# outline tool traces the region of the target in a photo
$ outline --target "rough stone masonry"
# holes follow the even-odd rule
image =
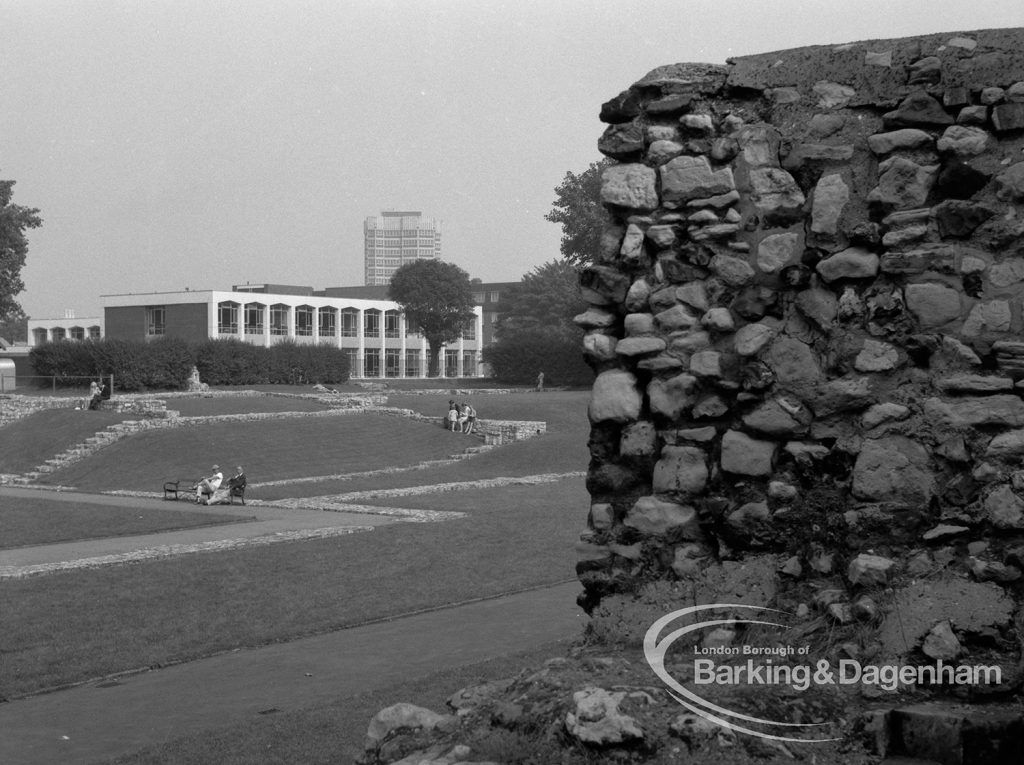
[[[737,58],[724,65],[676,64],[657,69],[602,105],[600,151],[613,161],[603,174],[601,200],[609,212],[600,259],[582,272],[584,351],[596,374],[590,406],[590,512],[577,566],[587,609],[664,584],[690,582],[750,561],[771,573],[764,590],[808,605],[836,623],[870,625],[883,643],[890,628],[902,654],[936,647],[931,656],[992,649],[1014,664],[1020,652],[1024,511],[1024,29],[1001,29],[813,47]],[[900,602],[914,625],[891,626]],[[981,614],[956,612],[966,601]]]

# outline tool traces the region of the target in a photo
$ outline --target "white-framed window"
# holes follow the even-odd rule
[[[165,334],[166,328],[166,308],[163,306],[148,306],[145,308],[146,336],[156,336]]]
[[[244,306],[244,330],[246,334],[264,334],[264,305],[259,303],[251,303]]]
[[[378,310],[368,310],[364,312],[364,337],[371,338],[376,338],[380,337],[380,332],[381,312]]]
[[[346,308],[341,311],[342,333],[342,337],[358,337],[358,310],[354,308]]]
[[[218,333],[225,334],[238,334],[238,326],[239,304],[231,301],[226,301],[218,304]]]
[[[312,336],[314,324],[314,310],[311,306],[303,305],[295,308],[295,332],[296,336]]]
[[[74,326],[70,328],[70,339],[75,340],[85,340],[85,331],[83,327],[78,326]]]
[[[475,317],[464,324],[462,330],[462,338],[465,340],[476,340],[476,321]]]
[[[282,304],[270,305],[270,334],[280,336],[289,334],[289,306]]]
[[[400,318],[400,312],[395,310],[389,310],[384,313],[384,328],[385,332],[384,336],[387,338],[396,338],[400,337],[400,329],[401,325]]]
[[[318,314],[318,335],[321,337],[334,337],[337,330],[337,309],[329,307],[320,307]]]
[[[365,349],[364,362],[364,377],[381,377],[381,349],[377,348]]]
[[[413,350],[407,349],[405,353],[405,377],[422,377],[421,355],[420,350]]]

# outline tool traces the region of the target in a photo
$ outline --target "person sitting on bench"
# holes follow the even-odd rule
[[[241,498],[243,505],[245,502],[244,497],[245,489],[247,485],[247,479],[242,466],[237,466],[235,475],[230,478],[228,482],[228,494],[230,502],[236,496]]]
[[[90,384],[90,389],[86,406],[88,410],[95,410],[99,408],[99,405],[102,400],[102,390],[99,381],[92,381]]]
[[[218,465],[212,465],[213,474],[200,480],[196,487],[196,501],[198,505],[205,501],[208,503],[223,481],[223,475]]]

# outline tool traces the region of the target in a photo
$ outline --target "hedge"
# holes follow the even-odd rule
[[[582,345],[582,332],[568,331],[555,327],[547,327],[503,332],[496,342],[484,349],[483,360],[490,365],[495,377],[504,382],[518,384],[535,384],[539,372],[544,371],[546,386],[588,386],[593,383],[594,373],[584,360]]]
[[[32,349],[30,361],[37,375],[55,377],[58,386],[80,386],[81,378],[113,374],[117,390],[128,391],[180,389],[186,387],[193,366],[198,368],[201,380],[212,385],[223,385],[343,383],[349,379],[348,359],[341,349],[325,345],[301,345],[288,341],[268,347],[256,346],[234,340],[210,340],[197,344],[190,344],[177,338],[164,337],[148,342],[133,342],[115,339],[77,341],[65,340],[45,343]]]

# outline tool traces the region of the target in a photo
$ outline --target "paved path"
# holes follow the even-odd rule
[[[401,521],[403,517],[268,506],[217,505],[208,507],[184,502],[169,502],[157,499],[0,487],[0,503],[15,502],[22,497],[45,498],[75,503],[176,511],[207,512],[218,517],[235,518],[238,522],[140,535],[85,540],[4,550],[0,550],[0,579],[32,575],[54,571],[114,564],[199,552],[221,550],[309,538],[317,538],[371,530],[375,527]]]
[[[150,744],[248,720],[265,709],[290,710],[385,687],[414,678],[579,635],[586,618],[574,603],[580,584],[573,582],[357,627],[257,649],[239,651],[127,677],[112,683],[95,683],[0,705],[0,763],[7,765],[75,765],[120,756]]]

